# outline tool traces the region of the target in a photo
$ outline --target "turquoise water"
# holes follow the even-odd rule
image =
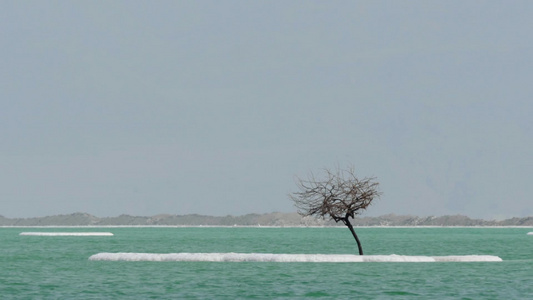
[[[501,257],[503,262],[361,263],[291,263],[269,262],[195,262],[89,261],[91,255],[103,252],[175,253],[179,252],[206,253],[219,252],[301,254],[356,254],[357,247],[347,228],[204,228],[0,228],[0,294],[2,299],[179,299],[187,298],[208,299],[284,299],[322,298],[339,299],[444,299],[533,299],[533,236],[527,234],[533,228],[356,228],[366,255],[493,255]],[[112,232],[114,236],[19,236],[22,231],[59,232]]]

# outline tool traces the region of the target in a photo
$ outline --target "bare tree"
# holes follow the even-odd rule
[[[355,176],[354,167],[346,169],[337,168],[335,172],[325,168],[325,179],[317,180],[312,173],[305,181],[297,177],[297,187],[300,190],[289,195],[294,202],[299,214],[303,216],[316,216],[324,218],[329,217],[336,222],[342,221],[350,230],[357,243],[360,255],[364,255],[360,241],[351,224],[349,218],[353,218],[363,210],[367,208],[375,198],[381,196],[378,187],[379,183],[375,181],[375,177],[359,179]]]

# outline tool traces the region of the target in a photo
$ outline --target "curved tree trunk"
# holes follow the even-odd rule
[[[358,248],[359,252],[359,255],[363,255],[363,251],[362,248],[361,243],[350,222],[348,218],[349,217],[347,217],[343,219],[344,224],[349,228],[351,232],[357,243]]]

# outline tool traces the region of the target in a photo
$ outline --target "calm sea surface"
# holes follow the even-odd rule
[[[533,228],[356,228],[366,255],[408,255],[435,256],[458,255],[493,255],[501,257],[503,262],[374,262],[352,263],[224,262],[200,262],[90,261],[89,256],[103,252],[167,253],[229,253],[322,254],[357,254],[357,247],[347,228],[242,228],[238,227],[162,228],[0,228],[0,299],[7,299],[220,299],[324,298],[337,299],[533,299],[533,235],[527,235]],[[18,234],[28,232],[112,232],[115,236],[22,236]]]

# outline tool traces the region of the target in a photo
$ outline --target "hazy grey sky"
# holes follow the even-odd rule
[[[354,165],[359,176],[377,176],[384,194],[365,214],[378,215],[389,213],[422,215],[465,214],[472,217],[491,218],[532,215],[533,79],[533,1],[221,1],[0,1],[0,214],[9,217],[31,217],[83,211],[99,216],[200,213],[214,215],[296,211],[286,194],[295,190],[294,178],[327,167]]]

